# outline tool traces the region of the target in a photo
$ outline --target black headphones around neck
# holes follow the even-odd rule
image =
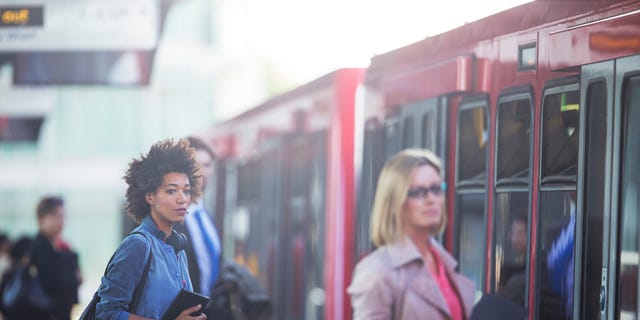
[[[188,243],[188,240],[185,234],[172,230],[172,232],[170,236],[166,238],[166,243],[172,246],[173,247],[176,254],[185,249]]]

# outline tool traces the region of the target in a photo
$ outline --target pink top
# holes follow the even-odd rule
[[[430,250],[434,258],[435,263],[436,262],[438,274],[434,276],[439,285],[441,292],[449,307],[451,314],[451,320],[464,320],[461,302],[459,297],[454,287],[452,287],[451,283],[447,275],[443,265],[439,262],[439,258],[435,250]]]

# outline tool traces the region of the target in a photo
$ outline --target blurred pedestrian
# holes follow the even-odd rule
[[[1,232],[0,237],[0,279],[2,279],[4,275],[9,269],[11,265],[10,250],[12,244],[10,239],[7,234]],[[1,304],[1,299],[0,302],[0,320],[4,320]],[[3,293],[0,289],[0,295]],[[0,286],[3,284],[0,282]]]
[[[507,233],[507,241],[505,242],[502,263],[500,270],[500,280],[496,289],[496,293],[518,304],[523,307],[525,306],[526,290],[526,257],[528,240],[527,227],[527,217],[526,213],[517,212],[512,216]]]
[[[204,206],[204,199],[200,199],[189,206],[188,210],[189,214],[185,218],[184,223],[175,226],[177,231],[185,233],[189,241],[185,249],[187,256],[189,267],[189,272],[193,285],[194,291],[209,297],[214,284],[217,278],[220,267],[220,262],[221,246],[219,236],[211,215],[206,210]],[[190,146],[195,149],[195,158],[198,164],[202,178],[202,183],[203,193],[208,184],[209,180],[213,173],[215,155],[213,151],[205,142],[198,138],[194,137],[187,137]]]
[[[356,266],[351,284],[348,289],[354,311],[354,319],[451,319],[456,320],[469,319],[474,302],[474,282],[455,272],[456,260],[433,238],[444,230],[446,223],[444,192],[440,161],[432,152],[420,149],[407,149],[396,154],[384,165],[378,183],[371,216],[371,237],[377,249],[362,259]]]
[[[11,264],[10,251],[12,244],[11,240],[7,234],[1,232],[0,237],[0,278],[8,270]]]
[[[9,253],[10,265],[3,275],[0,281],[0,312],[4,316],[4,320],[34,320],[41,319],[44,315],[37,313],[39,310],[32,310],[31,308],[13,305],[7,302],[12,299],[7,296],[9,292],[5,293],[7,290],[8,282],[14,277],[20,268],[27,268],[30,263],[30,254],[33,242],[33,238],[26,236],[22,236],[12,244]]]
[[[37,271],[38,277],[45,291],[54,299],[54,303],[48,315],[47,319],[66,320],[70,319],[71,309],[78,301],[78,288],[82,281],[82,277],[78,262],[78,255],[64,239],[62,233],[64,228],[65,214],[64,202],[61,197],[53,196],[47,196],[42,199],[37,206],[38,232],[34,240],[31,255],[31,263]]]
[[[189,205],[200,196],[202,183],[198,170],[198,165],[194,158],[194,151],[185,140],[176,141],[169,139],[154,143],[147,154],[131,161],[124,177],[128,187],[126,193],[126,213],[141,224],[133,232],[122,241],[108,266],[98,291],[99,301],[96,310],[98,319],[160,319],[181,289],[192,291],[192,283],[188,272],[187,259],[184,249],[186,237],[174,230],[174,226],[183,222]],[[190,316],[191,313],[198,312],[203,306],[198,305],[185,309],[176,319],[206,319],[206,315]],[[129,309],[133,303],[135,289],[143,278],[146,279],[139,296],[139,302],[133,311]],[[148,261],[150,265],[145,275],[144,271]]]

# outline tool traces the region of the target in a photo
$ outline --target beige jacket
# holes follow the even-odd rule
[[[421,256],[415,245],[408,239],[378,248],[358,263],[355,269],[352,282],[346,291],[350,294],[354,313],[354,320],[391,319],[397,320],[404,319],[428,319],[438,320],[451,318],[449,308],[440,290],[437,282],[424,265]],[[465,319],[469,319],[474,303],[474,294],[475,286],[472,281],[454,271],[457,263],[453,257],[445,251],[437,241],[431,239],[432,244],[436,250],[444,267],[460,297]]]

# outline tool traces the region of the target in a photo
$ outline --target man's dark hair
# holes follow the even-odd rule
[[[208,144],[206,144],[202,139],[192,136],[188,136],[187,139],[191,147],[192,147],[197,150],[202,150],[208,153],[213,161],[214,158],[215,160],[215,154]]]
[[[53,212],[53,209],[64,205],[64,202],[62,198],[57,196],[48,196],[41,199],[37,206],[36,212],[39,219]]]

